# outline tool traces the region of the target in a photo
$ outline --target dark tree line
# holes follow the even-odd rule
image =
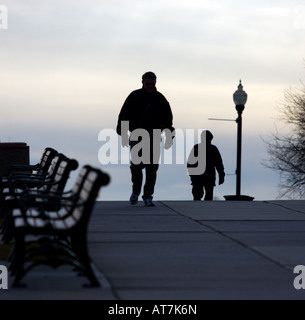
[[[276,132],[271,134],[268,141],[265,141],[269,158],[265,165],[270,168],[279,172],[280,174],[280,197],[296,198],[303,199],[305,198],[305,86],[302,82],[300,88],[292,88],[284,92],[284,102],[280,104],[279,111],[281,116],[280,119],[285,123],[289,125],[289,133],[281,133],[276,130]]]

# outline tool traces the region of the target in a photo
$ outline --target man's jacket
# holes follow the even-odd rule
[[[161,131],[165,129],[169,129],[172,131],[175,129],[172,127],[173,121],[173,117],[171,109],[169,104],[165,97],[159,92],[157,90],[152,93],[148,93],[145,89],[141,88],[130,93],[130,94],[126,99],[123,105],[119,114],[117,126],[116,130],[119,135],[121,135],[121,121],[129,121],[129,131],[131,132],[136,129],[141,128],[146,129],[150,133],[155,129],[161,129]]]

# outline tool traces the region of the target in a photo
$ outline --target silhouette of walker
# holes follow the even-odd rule
[[[225,175],[223,163],[221,155],[217,147],[211,143],[213,136],[211,132],[205,129],[201,134],[201,142],[195,145],[191,151],[189,156],[187,166],[191,181],[192,189],[193,200],[201,200],[205,192],[204,200],[213,200],[213,196],[214,188],[216,184],[216,169],[219,176],[219,185],[223,184]],[[204,172],[199,170],[193,170],[201,166],[204,167],[205,162],[205,168]]]
[[[131,161],[130,165],[132,185],[132,193],[130,197],[130,204],[135,205],[141,192],[143,177],[143,169],[145,169],[146,177],[142,199],[146,207],[151,207],[155,205],[152,201],[159,163],[160,153],[161,133],[165,129],[165,141],[164,148],[168,149],[172,146],[174,134],[174,128],[172,127],[173,117],[170,105],[166,99],[156,88],[156,75],[149,71],[142,76],[142,88],[134,91],[129,94],[124,103],[119,114],[116,132],[121,135],[122,147],[130,145]],[[124,121],[128,123],[127,127],[124,125]],[[128,137],[128,129],[130,132],[130,137]]]

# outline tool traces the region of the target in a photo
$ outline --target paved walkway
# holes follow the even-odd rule
[[[96,203],[88,234],[89,249],[95,271],[101,284],[101,288],[83,288],[84,278],[76,276],[70,267],[61,267],[55,270],[48,267],[40,267],[32,270],[24,279],[27,288],[11,288],[9,279],[9,290],[0,290],[0,299],[53,299],[144,300],[195,300],[218,299],[305,299],[305,289],[297,290],[292,286],[296,276],[293,272],[295,265],[305,265],[305,201],[255,201],[251,202],[215,201],[210,202],[176,201],[168,201],[156,202],[156,207],[152,208],[143,207],[142,203],[132,207],[125,201],[107,201]]]

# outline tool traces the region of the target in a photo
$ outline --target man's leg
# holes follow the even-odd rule
[[[132,193],[130,197],[130,204],[135,205],[138,201],[138,197],[141,192],[142,187],[143,173],[142,174],[143,165],[142,163],[138,164],[134,164],[133,161],[134,160],[142,156],[142,150],[137,150],[133,148],[137,145],[138,141],[130,141],[130,154],[131,158],[130,167],[131,173],[132,189]]]
[[[130,167],[131,173],[132,188],[132,192],[139,195],[141,192],[143,178],[143,174],[142,171],[143,167],[140,163],[140,165],[136,165],[131,163]]]
[[[156,134],[150,141],[150,163],[145,165],[146,177],[144,188],[143,199],[145,202],[145,206],[155,206],[152,202],[154,191],[154,189],[157,177],[157,172],[159,167],[160,151],[160,146],[161,138],[159,134]]]
[[[141,191],[143,176],[142,170],[142,166],[141,165],[137,165],[131,164],[130,168],[131,172],[132,188],[132,193],[130,197],[129,201],[131,205],[136,205],[138,202],[138,198]]]
[[[157,173],[159,165],[157,164],[150,164],[145,166],[146,175],[146,179],[144,187],[144,190],[143,199],[151,199],[153,198],[155,183],[156,183]]]

